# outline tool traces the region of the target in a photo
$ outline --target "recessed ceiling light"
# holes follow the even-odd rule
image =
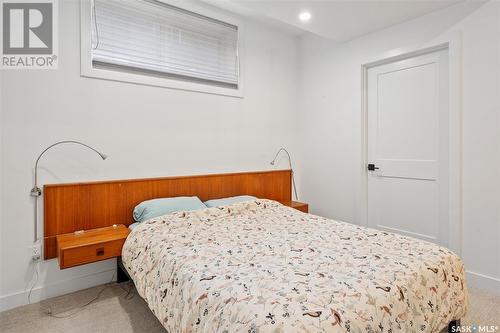
[[[308,22],[311,18],[312,16],[310,12],[306,11],[302,12],[301,12],[298,17],[299,17],[299,20],[303,22]]]

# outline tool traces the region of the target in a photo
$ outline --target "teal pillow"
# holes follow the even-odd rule
[[[247,195],[243,195],[241,196],[230,197],[226,198],[209,200],[204,202],[205,206],[210,208],[211,207],[224,206],[246,201],[251,201],[256,199],[258,198],[251,196]]]
[[[144,201],[142,202],[134,208],[133,215],[134,221],[141,222],[160,216],[180,211],[189,211],[207,208],[198,197],[194,196],[192,197],[181,197],[161,198]]]

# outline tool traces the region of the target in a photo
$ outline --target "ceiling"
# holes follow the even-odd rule
[[[298,34],[308,31],[335,41],[346,41],[417,17],[461,2],[464,0],[325,0],[321,1],[315,0],[306,1],[300,0],[205,0],[213,5],[248,16],[287,25],[293,33]],[[312,17],[310,21],[305,24],[298,19],[299,12],[307,11],[311,13]]]

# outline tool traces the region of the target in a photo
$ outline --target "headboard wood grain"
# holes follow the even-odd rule
[[[82,183],[44,185],[44,256],[46,260],[56,257],[56,236],[60,234],[109,226],[116,224],[122,224],[129,225],[133,223],[132,212],[135,206],[142,201],[162,197],[187,196],[197,196],[203,201],[213,199],[246,194],[273,200],[291,200],[291,170],[278,170],[274,171],[246,172],[158,178],[117,180]]]

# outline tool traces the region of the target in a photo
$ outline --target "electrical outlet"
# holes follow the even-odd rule
[[[41,243],[37,242],[38,243],[33,244],[32,249],[32,260],[33,262],[37,262],[40,261],[41,257]]]

